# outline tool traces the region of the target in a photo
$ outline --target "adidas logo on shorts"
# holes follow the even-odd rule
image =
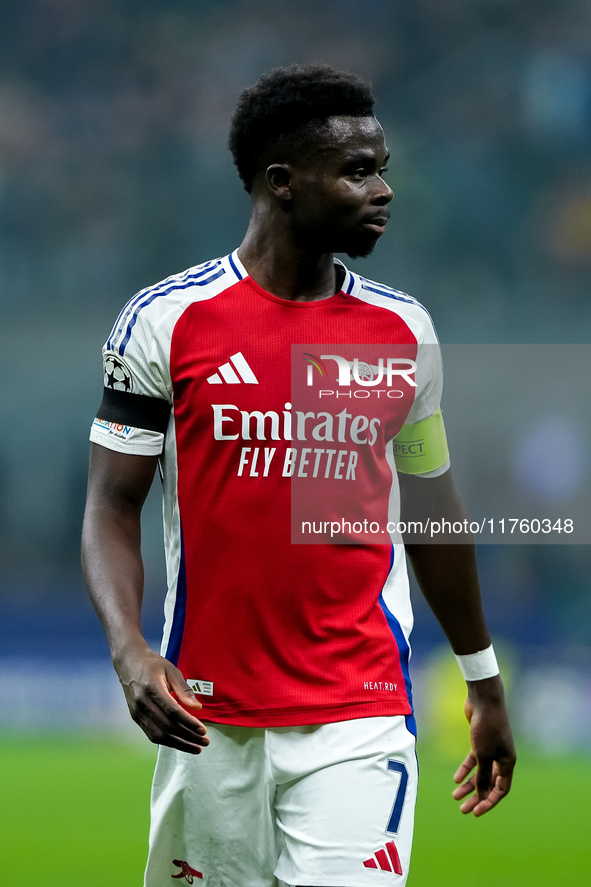
[[[363,863],[364,867],[393,872],[399,875],[403,874],[399,856],[394,841],[390,841],[385,844],[385,849],[381,848],[376,851],[373,857],[366,859]]]

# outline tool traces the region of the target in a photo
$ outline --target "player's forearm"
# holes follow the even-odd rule
[[[141,531],[139,514],[123,513],[119,510],[105,506],[95,507],[89,502],[85,517],[82,544],[82,559],[85,578],[90,597],[105,631],[115,665],[129,649],[149,649],[141,630],[141,606],[143,594],[144,573],[141,555]]]
[[[482,607],[473,538],[468,531],[459,535],[447,536],[447,541],[437,544],[421,537],[420,533],[405,537],[405,546],[417,580],[426,599],[448,638],[455,653],[462,655],[479,651],[489,646],[490,639]],[[425,526],[427,518],[463,525],[467,516],[463,503],[455,487],[450,470],[437,478],[424,478],[400,475],[401,507],[402,518],[410,525],[416,520],[418,526]]]
[[[83,534],[83,565],[90,596],[104,627],[110,646],[113,663],[119,677],[131,715],[152,742],[196,755],[209,743],[204,726],[192,713],[203,707],[176,667],[151,650],[141,632],[141,605],[143,585],[143,569],[140,545],[140,508],[124,508],[106,505],[104,498],[96,497],[98,505],[94,508],[92,492],[86,513]]]
[[[471,544],[445,545],[415,544],[406,547],[417,580],[426,599],[447,637],[455,653],[461,655],[472,653],[487,648],[491,642],[483,611],[478,580],[474,548]]]

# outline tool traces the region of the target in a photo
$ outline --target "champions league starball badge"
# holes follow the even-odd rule
[[[117,356],[111,354],[106,356],[104,363],[104,386],[111,389],[128,393],[132,391],[132,378],[130,370],[124,362]]]

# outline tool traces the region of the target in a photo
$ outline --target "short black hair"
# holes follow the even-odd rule
[[[305,150],[312,134],[317,134],[332,116],[373,117],[374,100],[371,85],[354,74],[338,71],[325,64],[310,65],[296,65],[273,69],[263,74],[256,84],[242,91],[231,121],[228,145],[246,191],[251,192],[256,174],[273,162],[287,162]]]

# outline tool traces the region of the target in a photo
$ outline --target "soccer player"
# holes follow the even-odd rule
[[[439,514],[463,521],[464,511],[453,485],[439,404],[442,374],[430,316],[414,298],[350,272],[333,253],[367,257],[385,230],[393,192],[383,178],[389,155],[369,86],[357,77],[320,65],[276,69],[242,93],[231,124],[229,143],[240,177],[253,202],[250,224],[240,247],[230,255],[201,264],[138,293],[122,310],[104,347],[104,396],[93,426],[88,498],[83,537],[83,560],[90,594],[103,624],[132,716],[159,749],[154,785],[146,887],[166,887],[172,879],[229,887],[271,887],[275,885],[365,887],[389,872],[393,883],[405,884],[408,872],[417,781],[414,722],[408,668],[411,615],[404,549],[399,537],[384,536],[384,519],[394,517],[399,477],[403,519]],[[406,553],[467,679],[471,750],[455,776],[462,811],[480,816],[509,792],[515,756],[500,679],[481,605],[472,543],[429,545],[419,536],[407,538]],[[142,569],[139,514],[158,465],[163,479],[164,525],[168,580],[161,656],[150,649],[141,631]],[[350,506],[353,523],[340,510]]]

